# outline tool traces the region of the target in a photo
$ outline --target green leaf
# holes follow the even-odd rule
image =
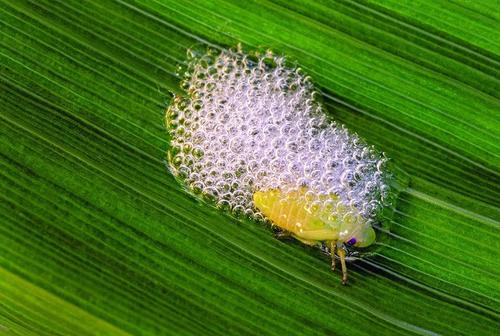
[[[1,0],[0,13],[0,335],[239,335],[243,334],[278,335],[362,335],[405,334],[494,335],[500,330],[500,270],[499,266],[500,187],[500,17],[497,1],[350,1],[195,1],[145,0],[63,1]],[[330,272],[327,255],[296,242],[274,240],[270,227],[244,219],[235,218],[193,198],[167,171],[164,161],[169,142],[162,120],[172,92],[180,91],[175,69],[184,62],[188,47],[232,48],[239,42],[247,49],[270,48],[303,68],[320,89],[330,115],[385,152],[409,176],[410,186],[401,193],[389,236],[375,255],[350,265],[350,284],[342,287],[338,274]]]

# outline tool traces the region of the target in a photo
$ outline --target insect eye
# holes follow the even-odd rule
[[[356,238],[351,238],[350,240],[345,243],[348,245],[352,245],[356,244]]]

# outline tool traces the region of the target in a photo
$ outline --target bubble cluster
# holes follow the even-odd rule
[[[389,191],[389,181],[391,177],[386,168],[387,160],[384,155],[365,143],[356,135],[350,132],[342,125],[328,119],[311,81],[300,69],[286,66],[284,58],[268,53],[247,55],[240,50],[209,51],[191,59],[181,85],[187,93],[186,97],[176,96],[167,111],[166,121],[171,137],[169,153],[169,164],[174,175],[183,180],[192,192],[213,200],[219,207],[256,218],[264,217],[253,204],[252,197],[256,191],[275,189],[292,192],[302,187],[309,188],[305,194],[311,207],[332,209],[340,206],[355,209],[368,221],[372,221],[386,202]],[[331,198],[323,196],[332,194],[338,195],[338,204],[332,204]]]

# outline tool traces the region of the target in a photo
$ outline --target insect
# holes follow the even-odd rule
[[[327,243],[331,252],[331,268],[335,271],[336,263],[336,255],[340,258],[342,273],[342,283],[346,284],[347,280],[346,255],[345,244],[356,247],[367,247],[375,241],[375,232],[371,225],[360,215],[356,209],[338,202],[339,197],[333,193],[319,198],[323,203],[329,201],[337,206],[324,208],[314,206],[312,201],[308,201],[306,195],[308,187],[302,187],[297,191],[284,193],[278,189],[272,189],[265,191],[258,191],[254,193],[253,200],[256,207],[277,226],[289,233],[304,244],[315,245],[318,241]]]

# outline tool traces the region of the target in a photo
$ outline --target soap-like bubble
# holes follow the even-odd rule
[[[279,189],[286,194],[307,186],[308,192],[304,194],[310,207],[326,209],[334,214],[337,207],[354,209],[369,222],[373,221],[383,207],[387,205],[391,176],[386,167],[387,161],[383,153],[377,151],[343,126],[327,118],[309,77],[304,75],[301,69],[286,66],[285,58],[269,53],[247,55],[240,50],[208,51],[204,54],[190,59],[181,87],[186,90],[186,97],[176,96],[167,111],[166,121],[171,137],[169,153],[169,164],[174,175],[183,180],[192,192],[212,200],[221,208],[260,219],[265,216],[253,205],[252,196],[256,191]],[[324,195],[338,194],[339,204],[333,204],[332,200]]]

